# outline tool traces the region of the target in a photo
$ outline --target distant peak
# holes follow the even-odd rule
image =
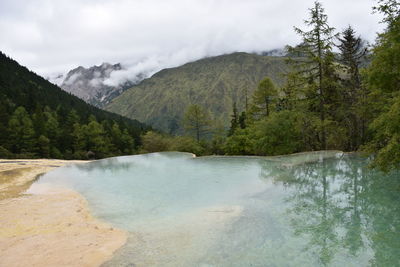
[[[102,68],[108,68],[112,66],[112,64],[105,62],[104,62],[99,66]]]

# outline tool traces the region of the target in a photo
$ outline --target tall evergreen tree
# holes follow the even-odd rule
[[[243,129],[247,128],[246,127],[246,125],[247,115],[245,111],[241,111],[243,112],[239,115],[239,120],[238,120],[240,128]]]
[[[360,74],[359,70],[363,59],[364,59],[367,52],[367,48],[364,43],[361,37],[357,37],[354,29],[350,26],[344,30],[338,38],[340,42],[338,45],[340,52],[340,62],[346,66],[346,71],[351,77],[351,81],[354,87],[360,87],[361,85]]]
[[[232,117],[231,121],[231,125],[229,130],[228,132],[228,136],[231,136],[235,131],[238,127],[239,123],[239,117],[237,108],[236,103],[235,101],[233,104],[233,108],[231,117]]]
[[[108,137],[107,139],[106,133],[102,124],[98,123],[93,117],[89,123],[88,122],[86,136],[87,138],[88,150],[94,152],[96,158],[101,158],[106,156],[109,152],[109,147],[108,147],[110,143]]]
[[[10,119],[8,124],[9,124],[10,139],[11,139],[13,144],[12,151],[14,153],[25,153],[34,151],[35,143],[35,134],[33,124],[31,119],[29,115],[26,111],[24,107],[18,107],[13,114]]]
[[[73,126],[73,130],[71,134],[72,138],[72,145],[71,145],[73,150],[72,152],[75,158],[85,158],[87,150],[87,146],[86,137],[87,127],[86,125],[82,125],[76,122]]]
[[[40,135],[37,142],[37,151],[40,157],[48,158],[50,155],[50,140],[46,137],[44,135]]]
[[[366,103],[367,93],[366,88],[362,86],[360,72],[360,67],[366,55],[367,50],[361,38],[356,36],[354,29],[350,26],[342,32],[339,38],[340,43],[338,45],[340,52],[340,61],[344,67],[344,70],[347,75],[343,80],[343,102],[342,104],[345,110],[344,122],[349,132],[347,149],[353,151],[358,149],[361,144],[365,141],[366,131],[366,123],[367,119],[366,110]]]
[[[127,155],[134,154],[134,149],[135,143],[133,138],[129,133],[127,129],[122,130],[121,139],[120,143],[121,145],[120,149],[122,153]]]
[[[308,83],[306,97],[308,98],[311,110],[319,114],[320,122],[319,126],[321,149],[327,149],[327,134],[326,129],[327,111],[328,105],[332,104],[335,93],[335,77],[333,71],[334,57],[332,52],[333,42],[335,36],[334,32],[334,28],[329,26],[328,22],[328,18],[320,2],[315,1],[313,8],[310,9],[310,18],[305,21],[306,26],[310,28],[308,31],[295,27],[295,31],[302,37],[302,44],[295,47],[289,47],[289,53],[296,56],[291,58],[289,62],[295,66],[299,75]]]

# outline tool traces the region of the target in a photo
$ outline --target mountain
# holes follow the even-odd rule
[[[80,66],[68,72],[60,85],[62,89],[75,95],[84,100],[88,103],[96,106],[101,107],[109,103],[111,99],[121,94],[126,89],[134,85],[134,83],[128,81],[120,85],[114,86],[108,85],[105,81],[110,78],[111,74],[114,72],[123,70],[121,64],[116,64],[104,63],[99,66],[94,66],[87,68]],[[55,81],[61,78],[58,76],[53,79]],[[134,77],[133,81],[141,77]]]
[[[12,59],[0,52],[0,158],[9,152],[15,155],[34,157],[83,158],[87,151],[98,152],[95,157],[100,157],[130,153],[134,150],[133,141],[136,145],[140,144],[140,135],[149,128],[145,125],[135,120],[129,119],[113,113],[105,111],[90,105],[79,98],[64,91],[60,88],[22,66]],[[129,149],[122,143],[129,144]]]
[[[265,56],[282,57],[287,56],[287,52],[286,49],[282,49],[281,48],[277,49],[274,49],[262,52],[260,54],[264,56]]]
[[[233,104],[236,101],[239,111],[245,109],[245,92],[250,97],[261,79],[268,75],[277,85],[282,85],[284,81],[283,73],[287,70],[284,57],[275,57],[244,53],[234,53],[230,54],[207,58],[192,62],[176,68],[165,69],[144,80],[140,83],[130,88],[114,99],[104,108],[108,110],[130,118],[135,118],[156,128],[172,133],[182,133],[181,121],[186,108],[190,104],[199,104],[208,109],[215,118],[228,125]]]

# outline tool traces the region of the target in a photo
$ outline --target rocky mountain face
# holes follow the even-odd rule
[[[126,89],[133,86],[134,82],[126,82],[120,85],[114,86],[108,85],[105,81],[110,78],[110,77],[113,72],[122,70],[121,64],[114,64],[104,63],[99,66],[95,66],[87,68],[80,66],[68,72],[60,85],[62,89],[84,100],[88,103],[98,107],[102,107],[109,103],[114,98],[122,93]]]
[[[270,77],[278,86],[284,83],[284,74],[288,68],[285,62],[285,57],[276,57],[244,53],[231,54],[207,58],[192,62],[176,68],[165,69],[160,71],[124,92],[105,106],[106,110],[114,112],[130,118],[135,118],[165,132],[176,134],[182,133],[182,119],[187,106],[191,104],[198,104],[208,109],[215,119],[228,126],[234,101],[237,105],[240,112],[245,109],[246,94],[250,102],[251,97],[259,82],[266,76]]]

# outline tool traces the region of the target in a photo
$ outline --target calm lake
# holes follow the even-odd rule
[[[329,150],[328,152],[315,152],[278,157],[205,157],[193,158],[192,154],[173,152],[159,153],[113,158],[59,168],[42,176],[30,189],[34,193],[35,187],[49,184],[71,188],[82,194],[88,201],[92,213],[97,217],[129,232],[128,241],[105,266],[400,266],[400,176],[398,172],[385,175],[367,168],[368,159]]]

